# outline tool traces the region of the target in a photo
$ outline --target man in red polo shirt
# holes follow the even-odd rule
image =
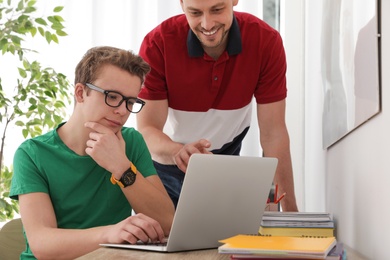
[[[260,131],[260,142],[265,156],[278,158],[279,162],[274,181],[279,187],[279,191],[287,194],[281,203],[283,211],[297,211],[293,179],[288,132],[285,124],[286,72],[286,60],[282,40],[278,32],[261,20],[250,14],[233,11],[239,0],[180,0],[184,14],[169,18],[147,34],[141,46],[139,54],[151,65],[151,70],[138,97],[147,100],[145,108],[137,117],[137,127],[143,135],[152,154],[156,169],[175,205],[177,203],[189,158],[194,153],[206,153],[239,155],[242,141],[250,127],[252,109],[251,100],[256,97],[258,124]]]

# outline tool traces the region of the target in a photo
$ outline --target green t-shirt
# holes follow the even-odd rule
[[[44,192],[50,196],[57,220],[58,228],[81,229],[117,223],[131,215],[132,208],[118,185],[113,185],[110,181],[111,173],[101,167],[89,156],[81,156],[76,154],[65,145],[59,137],[55,129],[44,135],[27,140],[21,144],[15,153],[13,162],[14,170],[11,186],[10,197],[18,200],[18,195],[36,192]],[[126,154],[129,159],[145,177],[156,174],[151,157],[142,135],[136,129],[123,127],[122,132],[123,137],[126,142]],[[21,259],[34,259],[27,242],[27,249],[22,255]]]

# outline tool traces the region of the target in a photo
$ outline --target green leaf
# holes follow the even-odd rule
[[[17,36],[13,35],[11,37],[11,41],[15,44],[20,45],[20,43],[23,39]]]
[[[54,19],[59,22],[63,22],[64,20],[61,16],[57,15],[56,16],[55,14]]]
[[[34,7],[26,7],[25,9],[25,13],[32,13],[36,11],[36,8]]]
[[[23,137],[26,139],[29,133],[27,129],[23,129],[22,132]]]
[[[53,41],[58,44],[59,42],[57,36],[54,34],[52,34],[51,37],[52,41]]]
[[[63,118],[57,115],[53,115],[55,122],[58,123],[62,122]]]
[[[25,70],[21,68],[18,68],[19,72],[19,74],[22,78],[26,78],[27,76],[27,74]]]
[[[56,30],[56,34],[59,36],[66,36],[69,35],[65,32],[61,30]]]
[[[30,30],[30,32],[33,38],[36,34],[37,30],[37,28],[36,27],[32,27]]]
[[[4,45],[6,45],[8,41],[8,40],[4,38],[0,40],[0,49],[3,49]]]
[[[40,18],[36,18],[35,21],[36,22],[39,24],[46,26],[48,25],[46,21],[44,19]]]
[[[60,30],[64,28],[66,28],[60,23],[53,23],[51,27],[53,30]]]
[[[46,96],[50,97],[54,97],[53,96],[52,92],[48,91],[43,92],[47,95]]]
[[[64,6],[58,6],[56,7],[55,7],[53,11],[56,12],[61,12],[63,10]]]
[[[31,120],[26,124],[30,126],[40,125],[41,123],[41,121],[39,119],[35,118]]]
[[[51,34],[52,35],[49,31],[48,31],[47,32],[46,30],[45,35],[46,40],[49,44],[52,40]]]
[[[31,69],[30,68],[30,62],[29,64],[28,60],[24,59],[23,62],[23,67],[27,70]]]
[[[25,123],[19,120],[15,122],[16,127],[17,126],[21,126],[20,127],[25,125]]]
[[[40,80],[42,75],[41,71],[36,71],[34,74],[34,79],[36,80]]]
[[[42,27],[38,27],[38,30],[42,37],[43,36],[45,35],[45,32],[43,28]]]
[[[60,108],[65,107],[65,103],[63,101],[59,100],[57,100],[54,105],[56,108]]]
[[[27,6],[29,7],[33,7],[36,3],[36,1],[30,0],[32,1],[28,1]]]
[[[6,206],[6,201],[4,199],[0,198],[0,207],[2,208]]]
[[[33,98],[30,98],[29,101],[30,104],[35,105],[37,102],[37,100]]]
[[[8,44],[4,44],[2,48],[2,53],[4,56],[5,52],[9,51],[8,50]]]
[[[24,7],[24,1],[22,0],[20,2],[19,0],[18,6],[16,10],[19,11],[23,9]]]
[[[22,26],[27,20],[28,20],[29,16],[23,14],[19,16],[17,20]]]
[[[26,33],[31,31],[32,27],[33,29],[34,27],[32,22],[28,20],[29,21],[25,21],[24,26],[25,31]]]
[[[37,109],[38,106],[36,105],[31,105],[28,109],[29,111],[33,111]]]
[[[57,22],[55,18],[53,17],[55,16],[48,16],[47,19],[49,21],[52,23],[53,23]]]
[[[15,46],[13,45],[8,45],[8,51],[13,54],[15,54]]]

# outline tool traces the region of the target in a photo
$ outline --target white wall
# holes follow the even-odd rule
[[[318,5],[317,1],[306,1],[306,45],[305,60],[306,64],[305,91],[306,95],[305,104],[305,193],[305,203],[307,211],[324,210],[333,213],[337,223],[337,238],[344,243],[369,259],[388,259],[388,245],[390,245],[390,225],[387,221],[390,217],[390,209],[387,205],[387,190],[390,185],[390,177],[388,163],[390,155],[390,112],[389,108],[390,98],[389,86],[390,82],[390,52],[390,18],[387,14],[390,9],[390,1],[382,0],[382,31],[382,112],[362,125],[326,151],[322,147],[322,96],[320,87],[319,68],[321,61],[318,56],[318,29],[319,24],[315,22],[322,11]]]
[[[371,259],[388,259],[388,245],[390,245],[390,225],[387,221],[390,217],[390,209],[387,205],[387,190],[390,185],[390,172],[388,164],[390,153],[390,112],[388,104],[390,103],[390,76],[388,72],[390,68],[390,24],[390,20],[387,14],[390,9],[390,1],[382,0],[382,108],[382,112],[359,128],[337,145],[329,149],[327,156],[327,208],[335,213],[339,223],[338,236],[345,242]]]

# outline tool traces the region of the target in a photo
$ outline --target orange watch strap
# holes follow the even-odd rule
[[[117,184],[122,188],[124,188],[124,186],[121,181],[116,179],[113,175],[113,173],[110,178],[111,183],[115,185],[116,184]],[[137,174],[137,169],[134,164],[130,162],[130,167],[134,174]]]

